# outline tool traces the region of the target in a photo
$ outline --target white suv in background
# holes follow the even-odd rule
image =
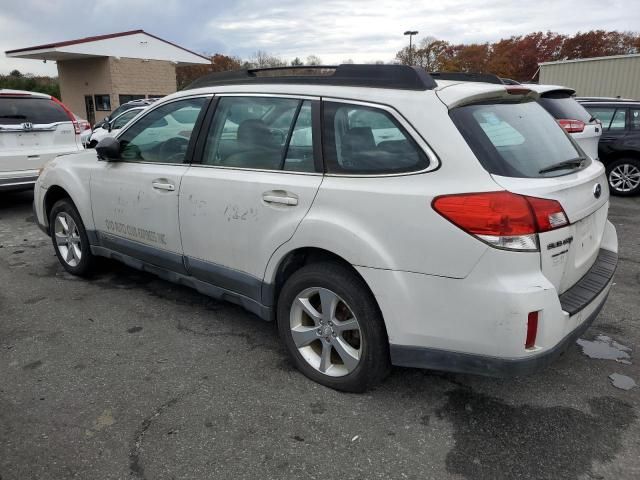
[[[384,378],[391,364],[490,375],[517,375],[532,372],[553,360],[591,324],[607,299],[617,261],[617,234],[608,217],[609,193],[603,165],[585,156],[537,101],[538,94],[524,87],[439,80],[417,68],[397,65],[343,65],[317,76],[264,76],[260,70],[211,75],[151,106],[113,138],[106,138],[93,150],[49,162],[38,181],[34,202],[38,223],[50,235],[60,263],[73,275],[90,275],[96,255],[112,258],[215,297],[238,303],[264,319],[274,320],[295,366],[310,378],[335,389],[360,391]]]
[[[575,90],[570,88],[555,85],[523,84],[523,86],[539,93],[540,97],[538,101],[574,139],[589,157],[598,160],[598,144],[603,131],[601,122],[589,113],[575,98]]]
[[[39,170],[46,162],[59,155],[78,151],[83,148],[80,139],[80,127],[74,115],[59,101],[51,96],[34,92],[0,89],[0,190],[8,190],[30,188],[35,183]]]
[[[598,161],[598,144],[603,131],[601,122],[589,113],[575,98],[575,90],[568,87],[553,85],[526,83],[521,84],[515,81],[507,78],[501,78],[495,75],[469,72],[431,72],[436,79],[488,83],[510,86],[514,93],[520,85],[524,88],[538,93],[537,102],[555,118],[557,122],[576,142],[587,156]]]
[[[88,148],[93,148],[103,139],[107,137],[115,137],[124,126],[147,107],[135,107],[120,113],[111,120],[96,127],[91,134],[87,143]]]

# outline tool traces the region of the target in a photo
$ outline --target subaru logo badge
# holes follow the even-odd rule
[[[593,192],[593,194],[596,199],[600,198],[602,192],[602,188],[599,182],[594,185]]]
[[[22,128],[25,130],[32,130],[33,128],[33,124],[30,122],[24,122],[26,123],[22,123]]]

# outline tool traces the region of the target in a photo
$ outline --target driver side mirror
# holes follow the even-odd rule
[[[112,137],[106,137],[97,144],[95,148],[99,159],[105,161],[120,161],[120,142]]]
[[[110,121],[109,121],[107,125],[107,129],[110,133],[113,129],[113,126],[114,122]]]

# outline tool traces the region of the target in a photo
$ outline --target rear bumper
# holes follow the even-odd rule
[[[520,357],[501,357],[483,354],[476,354],[421,347],[400,345],[390,345],[391,360],[394,365],[502,377],[509,377],[529,374],[545,367],[562,354],[593,322],[601,310],[609,294],[618,260],[617,252],[601,249],[596,261],[586,274],[571,288],[558,297],[562,311],[566,318],[567,325],[573,325],[573,329],[562,338],[545,348],[535,349]],[[561,317],[549,320],[553,322],[561,321]]]
[[[25,170],[27,171],[11,172],[0,172],[0,191],[28,189],[33,187],[38,177],[38,170]]]
[[[530,373],[550,363],[578,336],[591,324],[604,304],[612,284],[617,261],[617,235],[614,226],[607,221],[597,260],[576,284],[561,295],[540,270],[540,254],[511,252],[489,248],[468,276],[460,279],[389,270],[356,267],[373,292],[383,316],[389,340],[392,361],[394,365],[498,376],[509,376]],[[525,348],[529,312],[538,312],[539,317],[535,348]]]
[[[607,299],[609,288],[607,288],[605,293],[595,306],[593,310],[580,325],[567,335],[555,346],[544,351],[526,358],[505,358],[461,353],[427,348],[396,345],[389,345],[392,364],[399,366],[420,368],[497,377],[510,377],[528,375],[544,368],[553,362],[560,356],[589,328],[600,312]]]

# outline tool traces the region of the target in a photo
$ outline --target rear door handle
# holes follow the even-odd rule
[[[294,206],[298,205],[298,197],[294,194],[281,190],[274,190],[272,191],[268,191],[263,193],[262,198],[264,202],[274,204],[280,204],[285,205]]]
[[[174,191],[175,191],[175,185],[169,182],[168,180],[164,179],[157,179],[153,181],[152,182],[152,187],[157,190]]]

